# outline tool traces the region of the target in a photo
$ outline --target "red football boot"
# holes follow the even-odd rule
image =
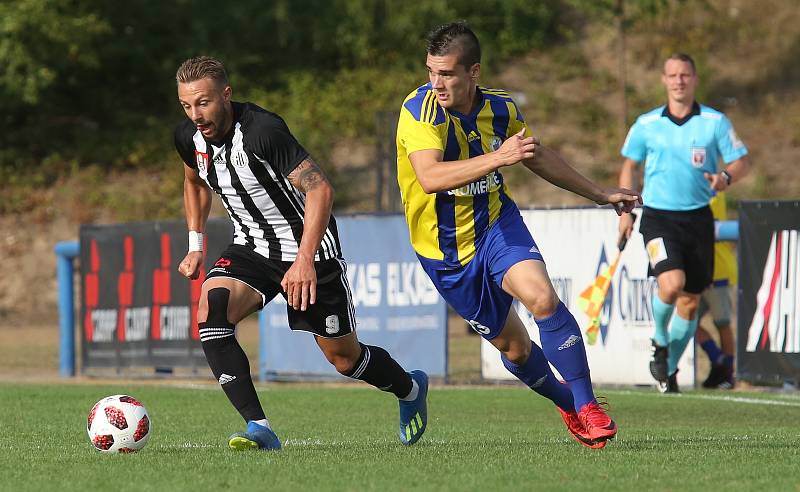
[[[567,412],[557,406],[556,406],[569,431],[580,444],[593,449],[599,449],[604,447],[607,443],[607,439],[597,440],[593,439],[590,437],[575,411]]]
[[[608,415],[601,405],[594,401],[583,406],[578,413],[578,419],[585,429],[587,436],[594,441],[603,440],[603,441],[614,438],[617,433],[617,427],[614,421]]]

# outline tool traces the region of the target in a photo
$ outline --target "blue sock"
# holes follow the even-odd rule
[[[710,339],[701,344],[701,348],[706,352],[710,361],[713,365],[718,365],[721,361],[721,357],[723,354],[721,350],[717,345],[714,340]]]
[[[723,361],[723,363],[727,369],[732,370],[733,370],[734,362],[734,356],[732,355],[725,355]]]
[[[544,319],[535,320],[540,330],[540,336],[543,350],[547,358],[566,380],[573,395],[576,410],[580,410],[585,404],[595,401],[591,381],[589,368],[582,336],[576,320],[563,303],[560,302],[554,314]]]
[[[668,375],[674,374],[677,369],[678,363],[687,346],[694,335],[698,322],[697,318],[690,320],[684,319],[678,315],[673,318],[670,332],[668,358]]]
[[[653,339],[658,346],[664,347],[668,345],[668,331],[669,323],[675,307],[674,304],[665,304],[654,291],[652,300],[653,312],[654,317],[655,331]]]
[[[567,386],[560,383],[554,375],[542,350],[538,345],[531,341],[531,352],[525,363],[521,365],[517,365],[510,361],[501,352],[501,360],[506,369],[537,393],[549,399],[566,412],[574,411],[574,402],[572,393]]]

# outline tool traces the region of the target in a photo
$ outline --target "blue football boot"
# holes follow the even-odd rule
[[[399,400],[400,419],[399,430],[399,436],[400,440],[403,445],[411,445],[418,441],[422,436],[426,429],[427,423],[427,407],[428,377],[426,373],[420,370],[416,370],[409,373],[410,377],[417,382],[419,390],[416,400],[408,401]]]
[[[281,444],[277,436],[271,428],[260,425],[254,421],[248,421],[246,432],[237,432],[230,436],[228,445],[231,449],[239,451],[252,449],[277,450],[281,449]]]

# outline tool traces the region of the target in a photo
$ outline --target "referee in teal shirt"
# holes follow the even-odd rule
[[[708,205],[714,191],[723,191],[746,175],[750,168],[747,148],[737,136],[730,121],[723,113],[695,102],[695,91],[698,81],[694,62],[689,55],[679,53],[671,56],[665,61],[662,78],[667,94],[667,104],[639,116],[629,131],[621,152],[624,158],[619,181],[620,187],[637,189],[640,165],[644,163],[643,210],[640,229],[644,239],[650,263],[649,274],[657,276],[658,290],[652,298],[655,330],[650,371],[662,392],[679,392],[676,378],[678,362],[697,328],[697,309],[701,292],[713,281],[714,229],[712,214]],[[630,237],[634,219],[628,213],[621,215],[619,226],[620,237]],[[718,166],[720,158],[726,165]]]

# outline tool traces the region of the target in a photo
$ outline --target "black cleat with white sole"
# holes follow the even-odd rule
[[[667,370],[668,347],[657,345],[655,341],[651,339],[652,345],[652,359],[649,365],[650,372],[653,378],[660,383],[666,384],[668,379],[667,374]]]
[[[657,384],[658,388],[661,393],[666,393],[679,394],[680,392],[677,381],[677,376],[678,370],[677,370],[667,378],[666,382],[659,381]]]

